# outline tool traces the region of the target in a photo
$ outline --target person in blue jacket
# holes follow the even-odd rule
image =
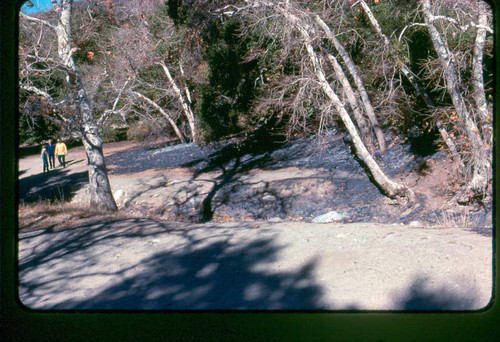
[[[49,165],[51,169],[54,168],[55,168],[55,144],[53,144],[51,139],[48,140],[47,149],[49,160]]]
[[[46,145],[43,145],[42,148],[41,154],[43,165],[43,171],[44,173],[49,171],[49,156]]]

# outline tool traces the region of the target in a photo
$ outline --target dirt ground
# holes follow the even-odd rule
[[[342,142],[335,141],[329,145],[315,146],[308,142],[270,151],[248,152],[238,144],[217,148],[200,148],[194,144],[167,146],[157,145],[147,148],[127,141],[105,144],[104,150],[112,190],[119,208],[127,213],[183,222],[218,222],[260,220],[318,222],[323,214],[333,218],[331,222],[346,223],[398,223],[416,226],[444,226],[474,228],[492,228],[492,207],[470,206],[458,206],[452,196],[450,183],[454,172],[447,158],[440,154],[418,160],[410,152],[395,148],[388,150],[380,161],[384,169],[392,179],[407,185],[416,193],[416,202],[405,205],[386,198],[370,180],[366,173]],[[70,148],[67,168],[57,168],[43,175],[40,159],[37,155],[22,158],[20,164],[20,200],[26,203],[52,198],[57,198],[78,205],[86,205],[89,201],[88,181],[86,159],[83,147]]]
[[[236,168],[258,159],[244,155],[235,160],[213,167],[190,168],[168,156],[173,167],[159,168],[123,173],[119,171],[137,162],[133,151],[149,156],[170,152],[156,149],[145,152],[140,146],[128,142],[110,143],[104,147],[113,192],[122,213],[117,215],[95,215],[83,209],[88,198],[85,154],[82,147],[70,148],[67,160],[69,165],[43,174],[39,155],[28,156],[20,160],[20,199],[28,203],[52,196],[67,200],[70,204],[47,204],[41,212],[21,205],[19,243],[20,300],[30,308],[49,309],[185,309],[416,310],[478,310],[490,302],[492,290],[492,226],[470,226],[472,217],[461,213],[462,227],[456,216],[442,216],[439,224],[427,225],[424,218],[437,206],[446,204],[444,197],[428,196],[418,209],[408,207],[406,216],[401,214],[401,209],[371,189],[363,189],[361,196],[373,202],[374,211],[360,210],[357,218],[340,195],[338,207],[323,200],[335,191],[346,189],[347,198],[367,186],[361,172],[346,167],[335,170],[335,178],[326,168],[306,168],[288,163],[278,168],[255,167],[246,169]],[[404,178],[422,192],[424,183],[434,192],[443,179],[427,178],[423,183],[413,172]],[[313,223],[315,217],[333,211],[341,218],[325,223]],[[394,222],[377,222],[378,216],[385,219],[395,218]],[[207,223],[197,223],[204,215],[208,215]],[[395,219],[407,217],[406,223]]]

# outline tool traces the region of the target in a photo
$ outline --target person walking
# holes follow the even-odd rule
[[[59,165],[65,167],[65,157],[67,154],[67,148],[65,144],[59,138],[58,141],[55,146],[55,155],[57,156],[59,163]]]
[[[51,139],[49,139],[46,147],[48,154],[49,165],[51,169],[54,168],[55,168],[55,144],[53,144]]]
[[[43,171],[44,173],[49,171],[49,155],[45,144],[44,146],[43,144],[41,154],[43,165]]]

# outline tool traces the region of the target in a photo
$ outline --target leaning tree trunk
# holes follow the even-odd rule
[[[59,12],[59,20],[55,29],[57,34],[58,46],[58,53],[62,63],[66,70],[66,78],[74,100],[81,125],[81,133],[82,139],[89,162],[88,168],[90,195],[90,207],[95,209],[102,210],[116,211],[117,207],[111,191],[109,180],[107,174],[102,147],[102,141],[98,133],[97,125],[95,124],[91,108],[88,102],[85,90],[80,77],[79,73],[72,56],[73,50],[71,46],[71,12],[72,0],[62,0],[56,8]]]
[[[134,91],[131,92],[151,105],[155,108],[167,119],[174,130],[179,139],[180,139],[181,143],[186,143],[186,141],[182,133],[178,127],[175,122],[165,110],[155,102],[141,93]]]
[[[386,176],[377,163],[370,154],[359,135],[357,130],[354,124],[341,101],[326,79],[325,73],[321,66],[317,55],[311,43],[312,39],[306,29],[307,25],[302,25],[299,18],[283,9],[281,9],[282,14],[289,20],[291,24],[298,29],[303,38],[306,49],[318,82],[323,90],[330,100],[339,114],[353,141],[357,154],[364,162],[372,175],[374,180],[386,195],[391,198],[396,198],[400,199],[405,198],[410,201],[413,201],[414,197],[413,191],[404,185],[394,182]]]
[[[459,88],[459,80],[453,67],[452,58],[448,52],[439,32],[433,23],[433,16],[431,12],[430,0],[422,0],[422,5],[425,22],[434,48],[437,54],[444,73],[446,86],[457,114],[461,121],[460,127],[463,131],[470,142],[473,162],[473,172],[472,179],[462,194],[458,197],[459,202],[467,202],[477,195],[485,195],[491,176],[491,165],[487,147],[481,139],[477,125],[473,120],[468,110]]]
[[[473,53],[473,64],[472,71],[474,91],[473,96],[476,103],[479,119],[481,123],[483,138],[486,143],[490,145],[492,136],[492,126],[491,128],[492,117],[489,115],[484,86],[483,69],[483,54],[486,37],[486,29],[483,27],[487,25],[487,18],[486,14],[480,14],[479,16],[477,32]]]
[[[465,170],[465,166],[459,154],[453,141],[447,131],[443,123],[437,114],[435,106],[431,98],[422,88],[414,75],[405,63],[400,61],[398,64],[399,68],[408,80],[415,90],[418,96],[419,96],[423,99],[433,116],[434,121],[440,133],[450,152],[452,160],[455,162],[459,170]],[[386,49],[390,49],[390,42],[387,36],[383,32],[377,20],[371,10],[364,0],[361,0],[360,3],[364,11],[378,35],[382,40]]]
[[[190,127],[192,138],[192,142],[196,142],[196,132],[194,115],[191,108],[190,103],[185,100],[183,95],[181,91],[174,80],[167,66],[164,62],[158,64],[163,68],[164,72],[168,79],[181,105],[182,110],[186,117],[188,121]]]
[[[364,86],[364,84],[351,58],[341,43],[336,38],[326,23],[317,14],[313,17],[323,30],[327,38],[331,41],[341,57],[350,74],[353,79],[358,91],[367,116],[368,116],[378,142],[380,151],[384,152],[386,148],[385,139],[372,105],[367,92]]]
[[[354,117],[357,123],[361,133],[363,139],[369,151],[373,153],[373,143],[372,138],[371,131],[364,118],[358,104],[354,91],[343,70],[337,60],[333,55],[329,54],[327,57],[332,65],[334,69],[337,78],[340,82],[342,86],[345,95],[350,106]]]

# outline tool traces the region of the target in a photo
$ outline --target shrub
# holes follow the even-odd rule
[[[120,140],[120,131],[109,126],[106,126],[102,128],[101,133],[101,139],[106,143],[111,142],[115,142]]]
[[[169,133],[165,126],[165,123],[160,120],[153,121],[144,121],[138,122],[130,126],[127,132],[127,139],[130,140],[140,142],[145,142],[156,139],[162,137],[169,136]]]

